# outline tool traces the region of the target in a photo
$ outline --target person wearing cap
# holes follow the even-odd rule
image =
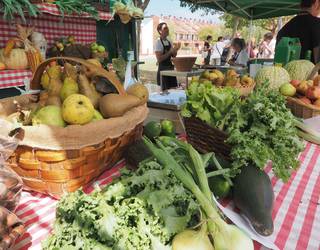
[[[320,6],[320,0],[301,0],[301,12],[296,16],[289,21],[279,32],[277,36],[277,43],[284,37],[299,38],[301,43],[301,59],[305,58],[307,51],[312,51],[311,60],[314,64],[320,61]]]
[[[157,60],[158,67],[157,78],[157,83],[160,87],[161,83],[160,78],[160,72],[166,70],[174,70],[174,67],[171,61],[172,57],[176,57],[177,53],[181,46],[180,44],[174,45],[172,43],[168,38],[169,34],[169,29],[167,24],[163,22],[157,26],[157,30],[160,36],[155,45],[155,53]],[[162,79],[162,90],[166,90],[172,88],[177,87],[177,78],[175,77],[167,76],[163,76]]]

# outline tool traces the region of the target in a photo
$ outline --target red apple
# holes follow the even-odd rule
[[[307,97],[311,100],[315,100],[320,98],[320,87],[309,87],[306,93],[306,97]]]
[[[318,99],[312,104],[318,107],[319,109],[320,107],[320,99]]]
[[[304,81],[300,82],[300,83],[297,88],[298,93],[303,94],[301,95],[306,95],[307,91],[309,87],[308,83],[306,82],[308,81]]]
[[[299,100],[306,104],[311,104],[310,98],[309,100],[307,97],[300,97]]]
[[[299,85],[300,83],[300,80],[291,80],[290,84],[291,83],[296,89]]]

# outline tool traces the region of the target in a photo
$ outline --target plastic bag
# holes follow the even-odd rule
[[[17,216],[5,208],[4,207],[0,207],[0,250],[4,250],[8,249],[12,246],[16,239],[25,233],[25,228],[21,220],[19,220]]]
[[[19,141],[15,136],[2,139],[0,137],[0,205],[6,208],[11,211],[14,211],[20,199],[21,194],[23,186],[22,179],[12,170],[8,167],[5,166],[5,162],[16,149],[18,145]]]

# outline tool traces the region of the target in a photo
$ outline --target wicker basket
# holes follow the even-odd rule
[[[191,71],[192,68],[197,58],[198,57],[176,57],[171,59],[176,69],[176,71],[183,72],[187,72]]]
[[[251,86],[246,86],[236,87],[239,91],[241,96],[244,97],[246,97],[250,95],[253,91],[255,87],[255,84]]]
[[[287,97],[287,106],[291,111],[294,115],[300,118],[306,119],[314,117],[320,115],[320,108],[319,108],[314,105],[307,104],[303,102],[297,98],[293,97]],[[318,63],[314,68],[310,74],[308,78],[308,80],[313,80],[316,75],[317,75],[319,70],[320,70],[320,63]]]
[[[316,107],[315,105],[307,104],[303,102],[297,98],[291,97],[287,97],[287,106],[291,111],[294,116],[301,118],[306,119],[314,117],[320,115],[320,108]]]
[[[140,138],[142,134],[143,122],[147,115],[147,107],[144,105],[127,112],[123,117],[107,119],[81,126],[72,125],[65,128],[53,128],[42,125],[46,130],[51,131],[53,135],[69,134],[69,131],[77,131],[75,136],[60,138],[51,143],[53,146],[56,142],[63,144],[67,140],[71,140],[70,145],[75,144],[88,137],[88,128],[94,134],[104,132],[107,134],[110,130],[106,131],[105,124],[119,124],[113,129],[118,131],[110,137],[98,136],[94,139],[96,143],[80,147],[70,148],[66,147],[61,150],[48,150],[49,144],[47,148],[41,148],[33,146],[28,146],[28,142],[27,133],[34,134],[35,129],[39,130],[42,128],[36,128],[32,126],[24,127],[25,137],[21,142],[14,154],[8,160],[9,166],[21,176],[24,182],[25,186],[29,189],[49,194],[58,198],[65,193],[74,191],[86,184],[106,170],[112,167],[118,161],[122,158],[122,155],[127,146]],[[127,94],[113,73],[97,68],[83,60],[71,58],[53,58],[46,61],[39,66],[31,82],[31,87],[36,88],[39,84],[39,78],[47,64],[58,59],[79,63],[88,67],[89,71],[94,75],[104,76],[115,86],[121,96]],[[43,138],[45,139],[49,136],[44,133]],[[131,127],[125,123],[131,121]],[[92,130],[94,126],[98,130]],[[3,130],[7,130],[4,126]],[[3,131],[0,135],[3,136]]]
[[[218,154],[226,159],[230,159],[231,146],[225,143],[226,138],[227,139],[228,135],[224,132],[218,129],[214,128],[197,118],[192,117],[190,118],[183,118],[185,128],[188,142],[192,145],[199,151],[203,153],[210,152],[214,152]]]

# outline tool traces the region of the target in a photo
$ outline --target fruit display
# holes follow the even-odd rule
[[[320,92],[319,79],[319,75],[312,80],[292,80],[288,83],[285,83],[280,86],[279,90],[281,94],[285,96],[297,98],[302,102],[307,105],[313,106],[316,108],[320,108]]]
[[[30,68],[34,72],[39,64],[41,63],[42,59],[41,54],[38,48],[34,47],[31,41],[29,40],[35,30],[32,28],[27,28],[22,26],[18,24],[17,27],[17,33],[18,33],[17,37],[12,38],[7,41],[5,48],[0,50],[0,70],[10,69],[15,70],[21,70]]]
[[[284,68],[276,66],[265,66],[257,72],[255,79],[256,84],[258,85],[263,84],[267,81],[269,82],[270,86],[270,88],[275,89],[279,89],[279,88],[282,84],[290,82],[291,79],[289,74]]]
[[[66,37],[61,37],[56,39],[53,46],[52,47],[48,49],[47,53],[48,57],[57,57],[62,56],[75,57],[79,58],[86,59],[92,58],[92,53],[90,47],[90,45],[77,44],[77,42],[74,36],[70,36]]]
[[[92,43],[91,43],[90,47],[92,54],[92,58],[95,58],[99,60],[99,61],[103,61],[104,59],[108,57],[108,52],[107,52],[105,47],[103,45],[99,44],[96,42]]]
[[[250,76],[246,75],[240,76],[235,70],[231,69],[226,72],[226,74],[224,74],[220,71],[215,69],[215,70],[210,71],[208,70],[204,71],[200,77],[193,77],[191,83],[211,83],[217,86],[224,86],[241,88],[242,87],[250,87],[254,86],[255,82],[254,81]]]
[[[291,80],[297,80],[302,81],[307,80],[309,76],[315,65],[311,62],[307,60],[296,60],[289,62],[284,68],[286,69],[290,76]]]
[[[148,90],[143,84],[137,83],[129,88],[127,94],[121,95],[116,92],[104,95],[96,90],[95,79],[89,70],[84,66],[79,67],[79,65],[74,66],[67,62],[62,67],[53,61],[42,74],[40,83],[44,91],[41,92],[37,103],[32,103],[27,106],[23,107],[18,106],[16,112],[10,115],[7,119],[14,122],[18,122],[24,125],[31,125],[35,126],[41,124],[59,127],[65,127],[68,125],[82,125],[104,119],[121,116],[129,110],[135,107],[145,104],[148,99]],[[101,67],[94,62],[91,58],[88,62],[95,67]]]

